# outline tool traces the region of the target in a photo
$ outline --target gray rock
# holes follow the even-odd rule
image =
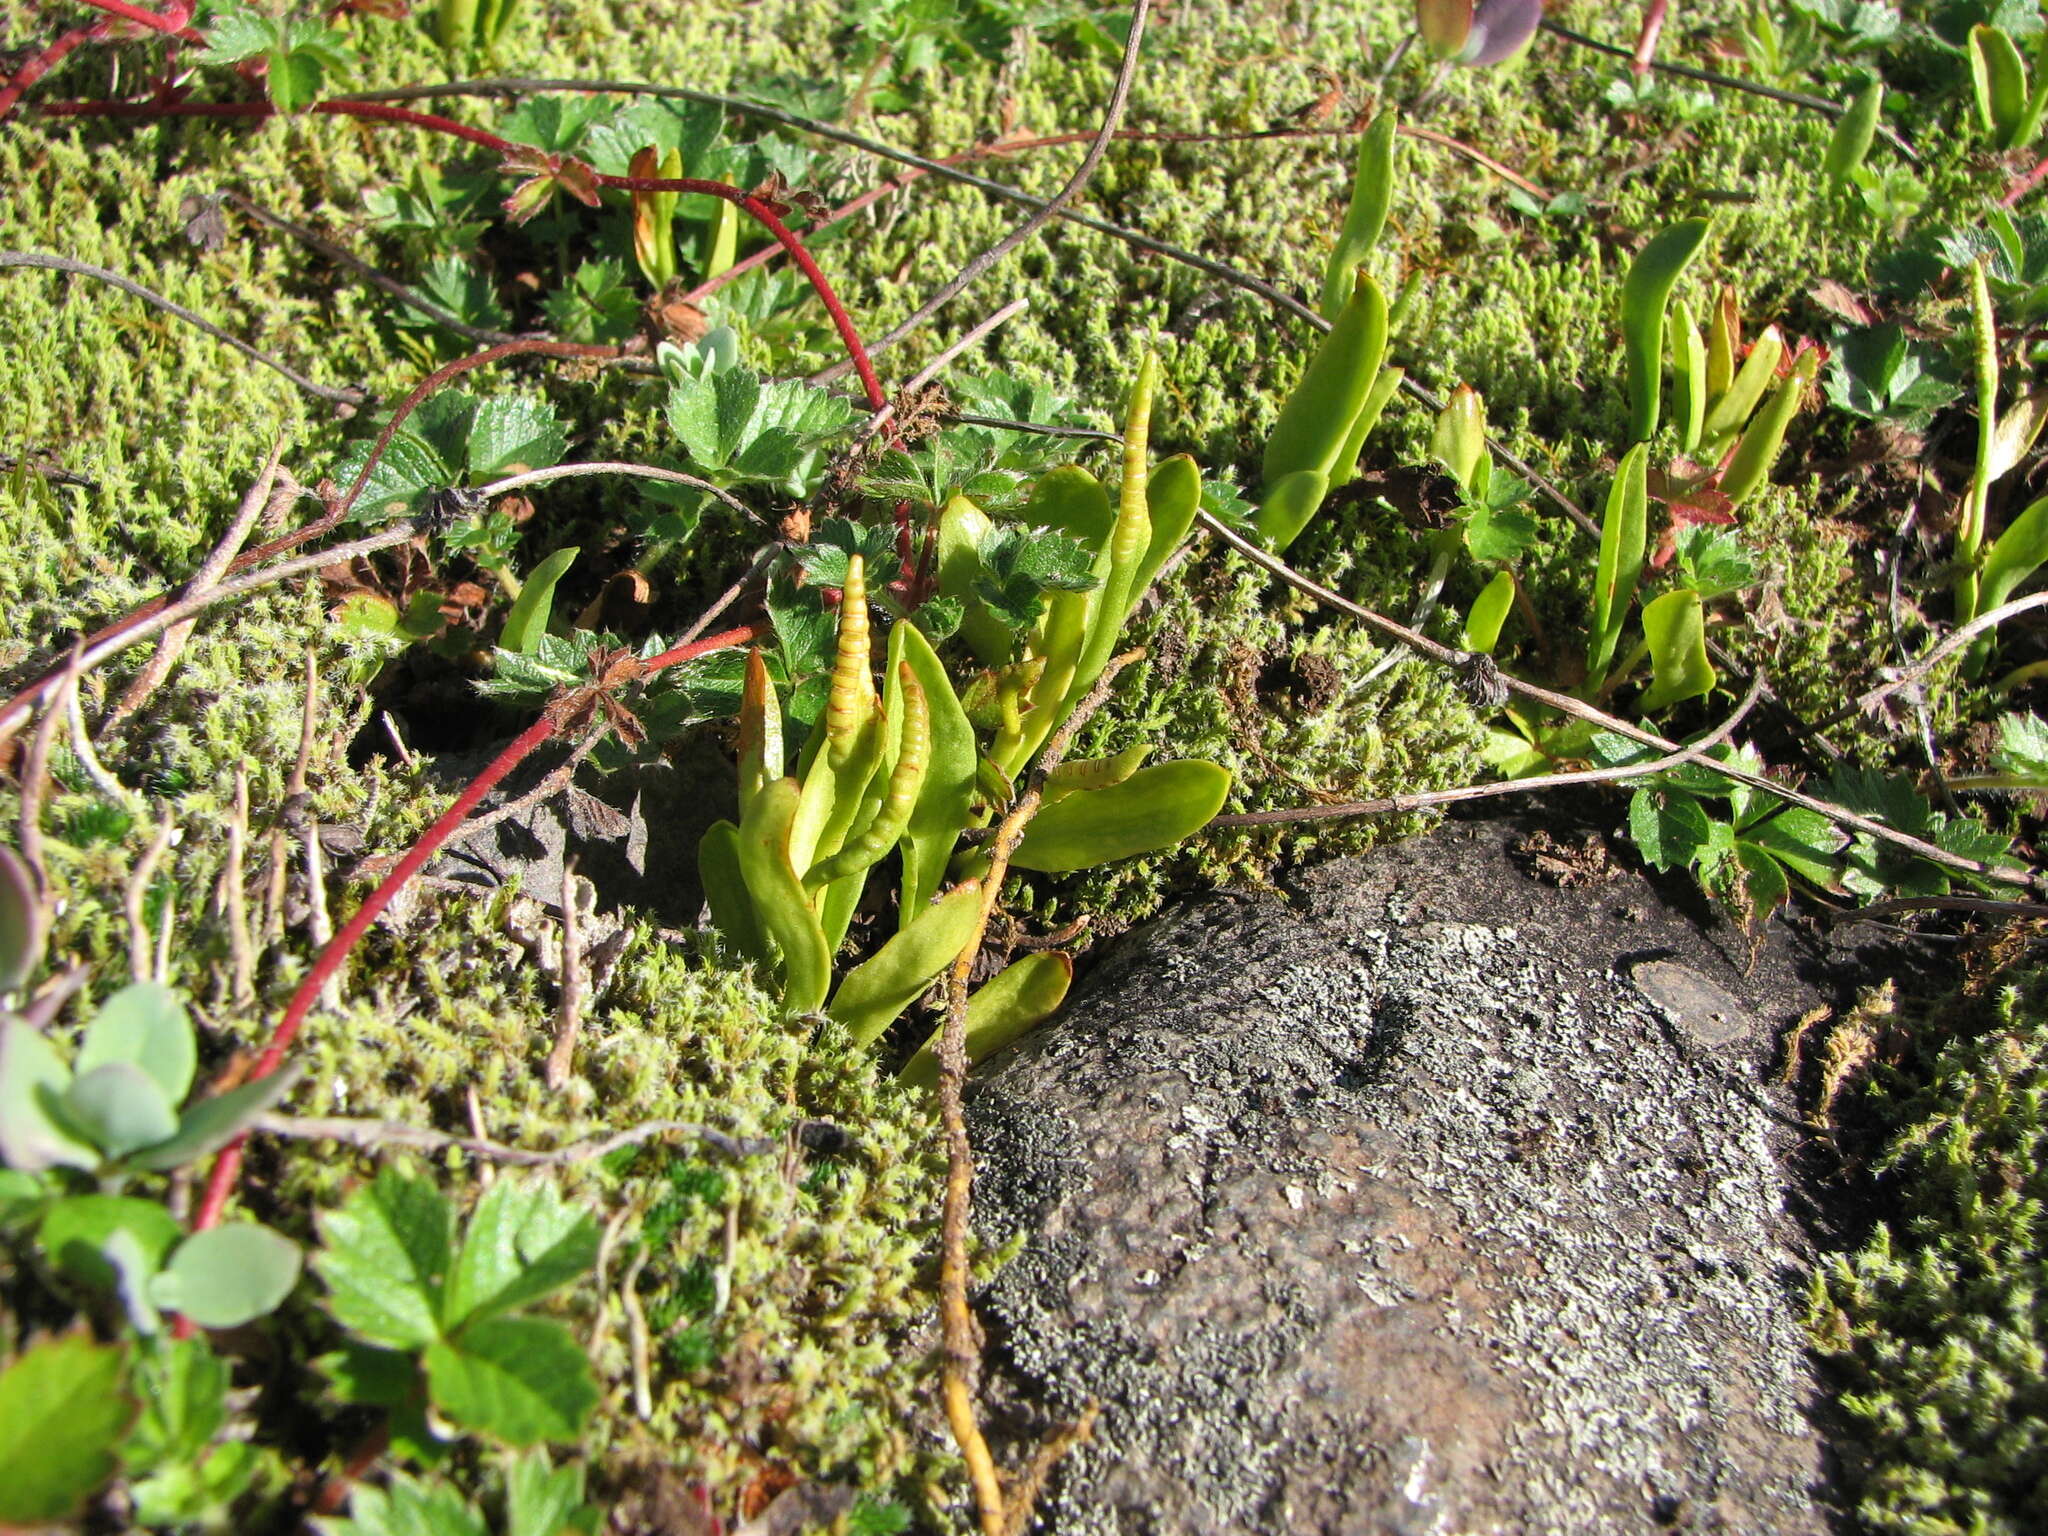
[[[1739,933],[1731,956],[1635,877],[1584,891],[1540,887],[1510,864],[1507,829],[1458,830],[1318,871],[1294,898],[1214,896],[1131,935],[1105,960],[1066,1017],[979,1074],[971,1102],[983,1235],[1023,1246],[980,1298],[995,1426],[1018,1453],[1092,1397],[1104,1407],[1094,1440],[1068,1458],[1041,1507],[1042,1527],[1064,1533],[1617,1533],[1668,1529],[1790,1536],[1830,1529],[1824,1446],[1803,1412],[1816,1395],[1796,1315],[1801,1233],[1786,1211],[1783,1157],[1799,1138],[1765,1092],[1772,1030],[1808,1003],[1781,944],[1752,959]]]

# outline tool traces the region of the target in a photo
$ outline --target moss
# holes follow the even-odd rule
[[[1863,1247],[1828,1259],[1813,1277],[1810,1323],[1817,1345],[1841,1373],[1841,1407],[1851,1428],[1850,1469],[1860,1492],[1856,1513],[1869,1529],[1915,1536],[2014,1536],[2037,1527],[2048,1496],[2048,1119],[2048,974],[2035,967],[2019,973],[1988,1002],[1951,999],[1916,1010],[1925,1053],[1878,1075],[1861,1108],[1885,1138],[1870,1175],[1885,1216]]]

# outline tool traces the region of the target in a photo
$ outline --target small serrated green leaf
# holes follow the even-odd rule
[[[567,431],[553,405],[546,400],[523,396],[493,396],[478,402],[467,433],[467,460],[471,482],[480,482],[519,472],[553,466],[559,462],[567,446]]]
[[[600,1395],[583,1350],[560,1324],[544,1319],[499,1317],[483,1319],[464,1329],[459,1341],[437,1341],[427,1348],[424,1362],[433,1403],[449,1420],[473,1432],[487,1434],[513,1445],[526,1446],[546,1441],[575,1443]]]
[[[0,1526],[39,1527],[71,1519],[116,1470],[118,1446],[137,1416],[138,1404],[125,1385],[129,1354],[126,1345],[98,1345],[83,1331],[34,1343],[0,1373]]]
[[[1710,819],[1698,800],[1683,791],[1651,785],[1637,789],[1630,802],[1629,825],[1631,837],[1646,861],[1662,873],[1689,866],[1707,846],[1711,837]]]
[[[468,1224],[443,1301],[442,1330],[451,1335],[474,1320],[520,1307],[572,1282],[591,1267],[596,1258],[598,1234],[588,1214],[567,1205],[554,1185],[543,1180],[518,1181],[501,1177],[486,1190]]]
[[[401,1347],[422,1347],[438,1338],[442,1295],[453,1260],[450,1211],[446,1199],[432,1184],[385,1167],[373,1183],[357,1189],[342,1206],[319,1217],[322,1245],[312,1264],[330,1290],[328,1306],[337,1321],[370,1341]]]

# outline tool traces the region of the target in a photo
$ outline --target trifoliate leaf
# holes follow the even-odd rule
[[[1527,513],[1484,506],[1473,507],[1464,525],[1464,540],[1475,559],[1508,562],[1518,558],[1537,540],[1538,528],[1534,518]]]
[[[1062,533],[1046,529],[1025,529],[1011,523],[991,526],[979,547],[980,568],[973,589],[999,621],[1020,631],[1035,623],[1044,610],[1042,595],[1048,591],[1088,591],[1100,583],[1091,570],[1095,557],[1084,544]]]
[[[598,1231],[588,1214],[567,1205],[554,1185],[543,1180],[517,1181],[500,1177],[481,1197],[468,1225],[444,1299],[442,1324],[451,1332],[476,1319],[508,1311],[546,1295],[579,1277],[596,1261]]]
[[[896,553],[896,534],[891,526],[857,524],[843,517],[824,518],[814,529],[812,542],[792,551],[810,586],[835,589],[844,586],[850,554],[860,553],[869,574],[888,568]]]

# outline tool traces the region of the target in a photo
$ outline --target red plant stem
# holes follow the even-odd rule
[[[696,193],[722,198],[744,209],[784,248],[812,286],[844,344],[872,409],[880,410],[887,399],[855,325],[827,279],[798,236],[784,224],[773,207],[760,198],[725,183],[693,178],[653,178],[596,174],[597,185],[626,191]],[[265,119],[276,114],[269,102],[221,103],[165,102],[62,102],[46,104],[40,110],[54,116],[94,116],[144,118],[195,116]],[[380,103],[332,101],[313,104],[311,113],[404,124],[456,137],[503,155],[521,148],[509,140],[438,115]]]
[[[1999,202],[2002,207],[2011,208],[2048,177],[2048,157],[2037,162],[2024,176],[2015,181]]]
[[[192,5],[175,2],[167,13],[160,15],[123,0],[82,0],[85,4],[136,24],[149,30],[172,36],[188,36],[193,40],[198,40],[189,27]]]
[[[254,1082],[270,1075],[277,1069],[328,981],[337,974],[353,948],[406,885],[456,833],[494,787],[557,732],[556,720],[544,714],[503,748],[405,854],[314,959],[247,1080]],[[225,1145],[216,1160],[191,1230],[202,1231],[216,1224],[233,1190],[240,1166],[245,1135]],[[766,625],[755,623],[724,631],[662,653],[645,664],[643,675],[713,651],[759,639]]]
[[[1668,0],[1651,0],[1645,13],[1632,61],[1632,73],[1639,79],[1649,74],[1653,64],[1659,39],[1666,19]]]
[[[26,61],[0,90],[0,118],[4,118],[13,108],[22,94],[79,45],[87,41],[99,40],[106,35],[107,23],[101,22],[67,31],[40,53]]]

